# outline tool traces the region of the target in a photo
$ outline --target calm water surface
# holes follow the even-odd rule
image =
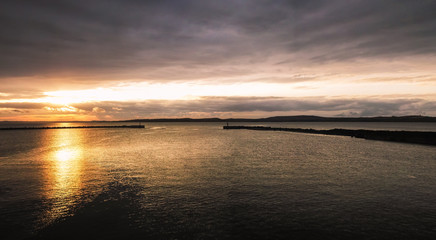
[[[431,146],[374,141],[338,136],[313,135],[288,132],[271,132],[240,130],[221,130],[221,123],[149,123],[146,129],[65,129],[0,131],[0,230],[2,239],[57,239],[61,238],[90,239],[333,239],[431,239],[436,237],[436,148]],[[435,124],[422,124],[364,123],[358,126],[354,123],[340,123],[338,127],[430,131]],[[332,128],[333,123],[321,124],[289,123],[286,127]]]

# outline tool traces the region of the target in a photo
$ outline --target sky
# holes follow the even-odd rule
[[[416,115],[436,116],[436,1],[432,0],[214,0],[101,0],[89,1],[75,0],[31,1],[3,0],[0,9],[0,120],[17,121],[118,120],[145,118],[215,117],[224,118],[253,118],[290,115],[309,115],[354,117]]]

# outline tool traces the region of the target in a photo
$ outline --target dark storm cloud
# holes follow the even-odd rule
[[[222,69],[231,66],[237,67],[234,72],[242,71],[238,67],[262,62],[278,54],[293,56],[281,63],[286,65],[309,64],[328,61],[341,61],[352,58],[395,57],[436,53],[436,1],[426,0],[359,0],[347,1],[331,0],[265,1],[261,0],[249,1],[203,1],[199,0],[159,1],[108,0],[102,1],[15,1],[2,1],[0,12],[0,76],[18,76],[62,74],[85,75],[88,79],[96,76],[107,79],[117,79],[115,75],[127,78],[152,78],[160,80],[177,79],[187,79],[214,74],[224,74]],[[202,71],[203,67],[211,70]]]

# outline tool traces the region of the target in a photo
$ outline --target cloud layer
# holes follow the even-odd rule
[[[45,117],[49,113],[119,119],[154,116],[165,117],[219,115],[234,116],[239,115],[256,116],[292,113],[351,114],[366,116],[400,114],[432,114],[436,97],[420,97],[436,88],[436,1],[426,0],[279,0],[275,1],[257,0],[250,1],[240,0],[207,1],[199,0],[162,0],[156,1],[122,0],[96,0],[26,1],[4,0],[0,9],[0,118],[7,119],[35,116]],[[46,96],[46,91],[80,89],[94,89],[139,84],[166,84],[174,82],[203,84],[211,87],[235,83],[268,83],[287,84],[309,83],[294,87],[300,91],[319,88],[313,98],[295,98],[294,91],[285,96],[272,93],[270,97],[227,97],[219,94],[194,100],[113,101],[101,100],[69,106],[57,106],[31,101]],[[383,89],[367,88],[359,94],[349,84],[389,82],[391,88],[383,94]],[[407,82],[428,92],[413,92],[412,87],[406,98],[404,86],[401,90],[401,96],[396,98],[389,97],[397,86]],[[348,95],[338,94],[332,87],[343,84],[350,90]],[[241,96],[251,96],[247,89],[241,89]]]
[[[373,98],[369,100],[359,99],[331,99],[320,97],[314,98],[297,98],[261,97],[205,97],[195,100],[151,100],[139,102],[99,102],[72,104],[68,107],[44,103],[0,103],[0,117],[11,117],[26,114],[31,119],[35,117],[49,120],[54,114],[67,119],[95,119],[109,120],[122,119],[147,118],[164,118],[187,117],[195,118],[208,117],[220,117],[224,118],[235,117],[256,117],[280,115],[289,115],[312,114],[326,116],[370,116],[429,115],[436,115],[436,103],[420,98],[404,99],[395,99]]]
[[[385,57],[390,58],[415,55],[434,55],[436,51],[436,2],[423,0],[347,1],[330,0],[271,1],[256,0],[252,1],[203,1],[197,0],[165,1],[76,1],[4,1],[0,10],[2,26],[0,30],[0,72],[3,77],[37,75],[70,74],[87,79],[91,76],[107,79],[116,78],[139,78],[163,80],[201,78],[213,73],[223,76],[249,73],[251,65],[262,64],[276,64],[290,67],[323,63],[331,61],[348,61],[352,59]]]

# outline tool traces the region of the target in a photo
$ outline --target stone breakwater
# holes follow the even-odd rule
[[[399,131],[377,130],[371,130],[357,129],[359,130],[341,129],[319,130],[313,129],[291,128],[270,127],[266,126],[223,126],[223,129],[229,130],[234,129],[246,129],[250,130],[273,131],[283,131],[304,133],[315,134],[334,135],[347,136],[372,140],[389,141],[406,143],[410,143],[430,145],[436,146],[436,132],[407,131]]]
[[[145,126],[143,125],[116,125],[110,126],[112,125],[109,125],[105,126],[72,126],[44,127],[16,127],[0,128],[0,130],[31,130],[50,129],[72,129],[91,128],[145,128]]]

